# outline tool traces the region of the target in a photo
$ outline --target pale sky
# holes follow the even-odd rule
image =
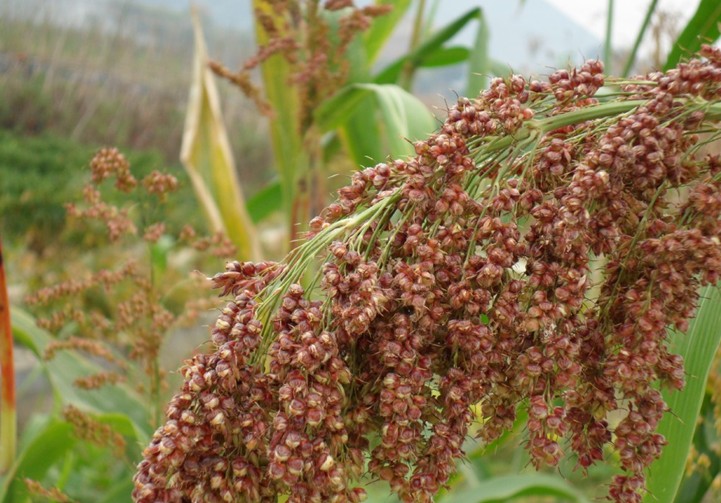
[[[626,48],[632,46],[651,0],[615,0],[614,7],[613,44],[614,48]],[[605,39],[608,0],[547,0],[602,40]],[[701,0],[659,0],[656,7],[656,12],[663,11],[674,14],[678,29],[681,29],[695,12]],[[641,47],[642,54],[649,45],[647,37]]]

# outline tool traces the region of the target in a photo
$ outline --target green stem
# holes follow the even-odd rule
[[[17,425],[15,387],[15,378],[13,358],[13,341],[10,316],[10,309],[2,251],[2,245],[0,241],[0,367],[2,380],[0,394],[0,474],[5,473],[13,464],[16,453],[16,431]]]
[[[628,75],[635,61],[640,44],[650,23],[651,18],[655,10],[656,6],[658,0],[651,0],[644,19],[633,46],[624,67],[622,74],[625,78]]]
[[[607,18],[605,39],[604,52],[604,63],[607,73],[610,74],[612,65],[612,34],[613,22],[614,0],[608,0]]]
[[[284,206],[286,220],[289,230],[293,229],[296,223],[293,205],[298,204],[298,182],[308,169],[309,163],[303,143],[299,120],[303,112],[298,89],[287,85],[297,68],[282,54],[274,54],[260,65],[264,93],[274,112],[269,122],[270,128],[269,133],[273,156],[281,182],[282,195],[281,202]],[[295,34],[281,14],[274,10],[272,3],[262,0],[252,0],[256,23],[256,42],[259,47],[266,46],[274,36],[282,37]],[[259,20],[261,16],[274,22],[280,32],[276,34],[268,33]]]
[[[423,21],[425,9],[425,0],[419,0],[418,10],[415,18],[408,51],[408,54],[412,54],[420,43],[421,33],[423,29]],[[400,80],[400,84],[405,90],[410,90],[415,70],[415,64],[409,59],[405,63]]]

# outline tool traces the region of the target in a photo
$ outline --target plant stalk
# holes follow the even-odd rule
[[[609,74],[613,72],[611,70],[612,66],[612,36],[613,22],[614,0],[608,0],[607,18],[604,51],[604,64],[606,71]]]
[[[419,45],[423,28],[423,24],[425,9],[425,0],[419,0],[418,8],[414,22],[413,29],[409,45],[408,54],[412,54]],[[410,90],[415,70],[415,63],[408,58],[404,65],[400,81],[401,86],[406,90]]]
[[[629,55],[622,72],[622,76],[627,77],[636,59],[637,53],[641,42],[650,23],[650,21],[655,10],[658,0],[651,0],[644,19],[640,29],[634,42],[634,44]]]
[[[2,244],[0,240],[0,367],[2,380],[0,394],[0,474],[5,473],[12,466],[16,453],[16,432],[17,426],[14,365],[13,361],[13,341],[10,316],[10,309],[5,272],[3,261]]]

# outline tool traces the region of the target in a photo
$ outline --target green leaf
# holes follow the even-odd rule
[[[692,321],[687,334],[675,332],[671,334],[669,350],[684,357],[687,380],[685,388],[680,392],[665,390],[663,394],[671,412],[666,414],[659,425],[658,432],[664,435],[668,443],[664,449],[661,457],[651,465],[647,482],[648,495],[644,500],[650,503],[671,503],[674,499],[685,471],[685,464],[696,427],[696,421],[704,399],[706,381],[721,338],[721,287],[705,287],[701,293],[701,299],[697,314]]]
[[[539,473],[524,474],[496,477],[486,480],[480,481],[476,479],[466,479],[463,483],[453,487],[445,496],[439,499],[439,503],[503,503],[515,498],[527,496],[534,497],[555,497],[579,503],[589,503],[589,499],[569,485],[566,481],[558,477]],[[467,469],[463,474],[469,476]]]
[[[72,404],[88,412],[95,414],[117,414],[120,410],[128,419],[140,444],[146,443],[152,432],[148,414],[148,407],[134,389],[126,384],[107,385],[101,390],[82,390],[72,384],[77,378],[101,372],[105,369],[76,352],[71,350],[61,351],[50,361],[42,361],[45,348],[54,340],[51,335],[36,325],[34,319],[21,309],[16,308],[13,312],[13,333],[16,341],[26,346],[33,352],[44,367],[56,397],[61,404]]]
[[[412,3],[412,0],[376,0],[375,5],[391,5],[394,9],[389,13],[379,17],[374,20],[370,27],[363,36],[368,64],[372,65],[375,61],[383,47],[398,23],[403,17]]]
[[[491,61],[489,51],[489,29],[482,11],[478,15],[478,19],[479,23],[473,48],[468,59],[469,63],[467,83],[466,91],[465,95],[470,97],[477,96],[479,92],[487,87],[488,81],[488,76],[491,71]]]
[[[403,70],[406,61],[406,57],[402,57],[389,64],[384,68],[373,78],[373,82],[380,84],[392,84],[397,83]]]
[[[366,84],[373,92],[381,112],[389,146],[389,155],[396,157],[414,154],[414,147],[408,142],[426,137],[439,126],[426,106],[417,98],[398,86],[379,86],[375,84]]]
[[[348,85],[320,106],[315,115],[316,124],[324,131],[347,127],[348,121],[357,111],[368,116],[373,117],[373,109],[368,107],[367,98],[372,97],[377,111],[381,115],[387,146],[382,155],[402,156],[413,153],[413,146],[406,140],[415,140],[426,136],[437,128],[437,123],[425,105],[417,98],[400,87],[392,84],[383,85],[367,83]],[[343,134],[345,141],[350,137]]]
[[[426,58],[430,57],[459,32],[470,22],[481,17],[481,8],[473,8],[452,21],[429,37],[413,51],[411,53],[400,58],[391,63],[378,73],[374,80],[376,83],[392,83],[397,82],[406,64],[410,64],[414,69],[422,66]]]
[[[127,503],[130,495],[134,487],[133,479],[129,477],[117,484],[109,488],[104,494],[99,503]]]
[[[664,70],[668,70],[676,66],[680,60],[684,55],[691,55],[698,51],[703,43],[714,43],[719,37],[719,23],[721,23],[721,3],[717,0],[701,0],[695,13],[689,21],[675,42],[664,66]]]
[[[424,67],[437,67],[448,66],[463,63],[468,59],[470,52],[468,48],[459,46],[454,46],[452,47],[442,47],[430,54],[423,60],[422,65]]]
[[[708,466],[699,470],[695,470],[692,474],[684,476],[682,483],[674,499],[674,503],[695,503],[700,502],[708,491],[714,478],[721,468],[721,460],[715,448],[719,440],[715,425],[714,405],[707,393],[704,400],[700,416],[703,420],[696,429],[693,442],[695,450],[699,455],[706,455],[709,460]],[[712,372],[718,372],[717,368]]]
[[[23,481],[24,478],[30,478],[34,480],[42,479],[51,467],[68,453],[76,441],[70,424],[51,418],[47,423],[27,444],[21,451],[12,467],[5,475],[0,486],[0,502],[5,503],[26,501],[30,497]]]
[[[528,412],[527,403],[522,406],[517,406],[516,411],[516,416],[512,428],[504,431],[499,437],[487,445],[481,446],[469,452],[468,458],[472,462],[488,455],[492,456],[495,452],[506,444],[509,440],[518,436],[525,429],[528,419]]]
[[[470,22],[481,17],[481,9],[476,7],[463,14],[442,28],[438,30],[424,41],[409,57],[412,62],[421,61],[428,55],[434,52],[458,33]]]
[[[342,88],[334,95],[322,103],[314,113],[315,122],[322,132],[326,132],[331,131],[340,127],[345,123],[347,118],[357,110],[359,106],[371,93],[366,84],[352,84]]]
[[[347,118],[346,122],[340,126],[339,135],[344,148],[354,162],[356,166],[369,166],[381,161],[388,153],[384,145],[384,140],[380,124],[376,118],[377,106],[371,96],[366,96],[363,103],[357,107]]]
[[[274,180],[262,188],[252,197],[248,200],[247,205],[248,213],[255,224],[263,220],[273,213],[282,209],[282,189],[279,180]]]
[[[167,235],[162,235],[158,241],[150,245],[150,253],[151,263],[155,277],[160,278],[167,269],[168,260],[168,256],[175,243],[173,239]]]
[[[208,59],[199,19],[195,14],[193,20],[196,47],[193,65],[193,76],[182,143],[180,158],[190,178],[197,197],[205,213],[211,229],[216,232],[223,232],[233,242],[242,258],[253,260],[260,258],[260,249],[255,228],[247,212],[226,130],[223,121],[219,98],[213,75],[208,66]]]

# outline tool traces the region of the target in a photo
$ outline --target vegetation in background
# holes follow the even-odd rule
[[[259,0],[254,3],[258,54],[247,61],[239,72],[234,72],[217,63],[210,65],[216,72],[236,85],[257,104],[260,112],[269,116],[271,141],[278,178],[276,185],[260,192],[251,202],[253,207],[262,210],[272,206],[259,198],[274,199],[281,193],[291,246],[303,234],[305,223],[323,207],[327,196],[326,181],[334,165],[363,166],[391,155],[403,155],[412,152],[409,141],[419,138],[433,130],[438,124],[424,105],[410,93],[415,71],[422,67],[440,67],[471,61],[471,70],[483,72],[469,80],[473,85],[482,85],[484,70],[490,68],[486,41],[487,35],[480,8],[473,9],[452,22],[429,33],[421,30],[426,26],[425,2],[419,2],[413,36],[407,53],[379,70],[375,68],[381,50],[413,2],[407,0],[383,1],[361,8],[348,1],[318,2],[287,2],[273,3]],[[464,27],[476,20],[480,22],[476,48],[449,47],[447,43]],[[252,80],[252,69],[261,69],[262,85],[259,89]]]
[[[30,136],[7,130],[0,130],[0,213],[3,217],[0,227],[6,245],[17,246],[21,243],[33,252],[43,255],[50,249],[55,253],[59,246],[72,247],[82,239],[88,244],[88,236],[73,235],[73,229],[67,227],[65,205],[76,198],[81,191],[88,161],[94,149],[61,137],[48,135]],[[178,166],[172,170],[179,180],[179,201],[186,201],[171,208],[165,214],[169,227],[178,231],[186,222],[202,227],[204,222],[198,217],[187,175]],[[162,155],[155,151],[131,152],[128,157],[138,175],[142,177],[165,165]],[[118,196],[109,192],[108,197],[111,202],[118,202]]]
[[[24,5],[38,14],[28,19],[13,14],[11,9],[0,17],[0,127],[29,135],[48,134],[90,146],[91,151],[102,145],[113,144],[125,149],[160,151],[166,163],[176,164],[183,130],[183,111],[186,103],[193,43],[192,29],[189,17],[159,12],[128,2],[108,2],[108,11],[94,28],[57,25],[42,16],[47,6],[39,0],[23,0]],[[268,162],[269,144],[262,126],[258,127],[250,103],[225,84],[221,89],[226,120],[233,130],[245,132],[236,137],[232,147],[241,161],[239,168],[249,190],[254,190],[267,181],[267,175],[255,167]],[[253,49],[252,37],[213,26],[209,42],[217,58],[233,61],[247,57]]]
[[[48,20],[21,21],[11,16],[0,18],[0,189],[0,211],[10,283],[15,340],[40,363],[28,377],[21,373],[20,400],[45,377],[54,395],[50,412],[36,414],[21,426],[18,453],[8,473],[0,478],[0,502],[37,500],[127,502],[134,487],[131,478],[142,445],[149,443],[168,392],[182,376],[152,370],[175,367],[206,335],[163,330],[167,315],[196,314],[194,299],[205,298],[205,291],[187,276],[192,269],[217,270],[220,264],[208,251],[227,245],[220,237],[178,240],[184,222],[205,226],[184,174],[173,168],[181,187],[165,204],[153,205],[138,187],[130,199],[101,183],[99,200],[86,188],[86,201],[72,212],[104,219],[64,224],[64,203],[79,199],[85,163],[98,144],[118,144],[144,152],[127,154],[138,180],[163,163],[175,166],[182,129],[192,37],[188,18],[150,16],[144,7],[125,2],[94,30],[55,26]],[[251,56],[236,50],[253,46],[248,36],[215,28],[208,33],[213,70],[249,91],[278,134],[272,160],[267,131],[248,101],[222,81],[220,87],[222,106],[248,207],[249,216],[264,234],[278,222],[270,216],[282,205],[287,229],[318,212],[327,193],[346,176],[326,182],[325,177],[415,152],[409,139],[420,139],[441,124],[411,94],[417,69],[469,63],[467,95],[472,98],[487,82],[487,74],[505,75],[506,69],[488,57],[488,27],[479,8],[468,11],[443,27],[433,25],[434,1],[380,0],[375,5],[389,12],[375,18],[348,45],[340,64],[321,65],[325,49],[336,51],[342,23],[362,20],[363,12],[343,7],[353,2],[317,2],[315,27],[305,26],[299,2],[281,0],[273,18],[258,1],[258,55],[236,73],[236,62]],[[658,428],[673,444],[649,470],[647,501],[712,502],[721,489],[719,453],[721,397],[719,361],[710,362],[719,330],[717,291],[708,290],[687,335],[673,333],[670,343],[687,358],[685,392],[663,390],[663,398],[672,408]],[[618,470],[605,463],[574,471],[577,459],[566,459],[542,474],[522,473],[532,460],[528,450],[515,448],[520,441],[532,448],[542,437],[526,428],[535,401],[515,403],[516,417],[511,430],[487,445],[466,437],[462,447],[469,456],[436,497],[446,503],[549,498],[581,502],[601,497]],[[718,38],[716,2],[703,1],[678,40],[666,66],[674,67],[703,42]],[[365,213],[331,224],[331,233],[349,233],[361,252],[381,242],[392,204],[369,202],[384,211]],[[337,262],[344,281],[354,280],[353,264],[322,252],[312,259],[316,246],[303,244],[290,260],[306,257],[303,287],[324,294],[312,280],[321,261]],[[414,17],[416,27],[407,51],[396,60],[378,64],[380,51],[405,14]],[[83,290],[45,305],[21,306],[22,293],[35,290],[41,277],[45,286],[57,281]],[[637,58],[638,47],[662,17],[651,0],[623,73],[647,66]],[[351,202],[359,175],[341,192],[342,202],[312,224],[315,233],[339,211],[344,214],[370,201]],[[110,241],[104,221],[147,232]],[[465,26],[474,26],[477,32],[473,47],[454,46],[450,41]],[[157,351],[160,335],[165,342],[159,354],[165,361],[131,357],[136,343]],[[387,483],[364,484],[372,501],[392,501]],[[106,288],[111,271],[123,270],[130,260],[142,271]],[[474,190],[505,190],[498,175],[478,180]],[[371,446],[388,452],[386,434],[381,426],[378,436],[370,435]],[[378,347],[368,352],[381,367],[391,364],[380,356],[395,352]],[[275,296],[267,296],[261,306],[264,317],[272,314]],[[388,162],[393,181],[411,183],[398,174],[398,166]],[[216,346],[225,329],[222,322],[212,328]],[[313,107],[283,107],[288,100],[313,103]],[[611,54],[613,20],[609,15],[607,55]],[[350,460],[338,455],[327,475]],[[487,328],[498,320],[495,313],[479,320]],[[626,411],[610,419],[609,429],[617,428]],[[302,339],[291,350],[297,355],[311,341]],[[524,155],[524,138],[517,137],[520,146],[510,156]],[[563,404],[545,398],[549,413]],[[469,410],[476,418],[488,413],[482,406]],[[250,264],[229,276],[251,275]],[[271,462],[293,468],[281,454]],[[410,222],[391,218],[390,223],[405,229]],[[261,263],[254,271],[273,271],[271,264]],[[661,213],[661,196],[649,206]],[[232,302],[222,312],[221,319],[236,308]],[[198,409],[213,412],[212,399]],[[593,259],[594,271],[609,264]],[[332,74],[339,78],[330,85],[323,77]],[[360,261],[382,263],[370,254]],[[131,311],[139,316],[129,324],[126,314]],[[211,488],[227,479],[210,478]],[[439,227],[422,230],[438,237]],[[267,363],[285,357],[276,351]],[[237,325],[232,325],[229,337],[237,337]],[[276,180],[256,190],[272,178],[275,161]],[[462,357],[451,364],[469,366]],[[690,452],[685,470],[680,461]],[[391,239],[386,249],[399,249]],[[575,445],[559,443],[566,452]],[[391,317],[382,309],[376,317]]]
[[[260,255],[260,245],[254,224],[247,209],[223,119],[218,92],[211,71],[208,67],[207,52],[198,16],[194,14],[194,26],[196,41],[195,56],[193,62],[193,75],[180,158],[192,182],[196,196],[212,230],[229,236],[236,246],[239,256],[258,260]]]
[[[23,501],[31,493],[42,493],[47,484],[74,499],[89,501],[127,501],[131,474],[141,446],[162,416],[170,377],[163,363],[171,353],[180,359],[204,338],[166,340],[182,327],[191,326],[214,304],[201,276],[196,271],[237,253],[231,243],[222,235],[203,236],[186,221],[181,227],[163,219],[184,194],[178,193],[179,183],[174,176],[154,169],[142,174],[131,169],[127,159],[115,149],[100,149],[90,164],[91,179],[82,187],[82,201],[66,206],[77,236],[90,237],[75,244],[77,248],[93,247],[82,265],[70,262],[58,276],[58,283],[43,287],[25,299],[26,310],[13,309],[13,325],[16,339],[34,355],[52,390],[55,405],[53,415],[35,415],[22,431],[19,453],[0,484],[0,501]]]

